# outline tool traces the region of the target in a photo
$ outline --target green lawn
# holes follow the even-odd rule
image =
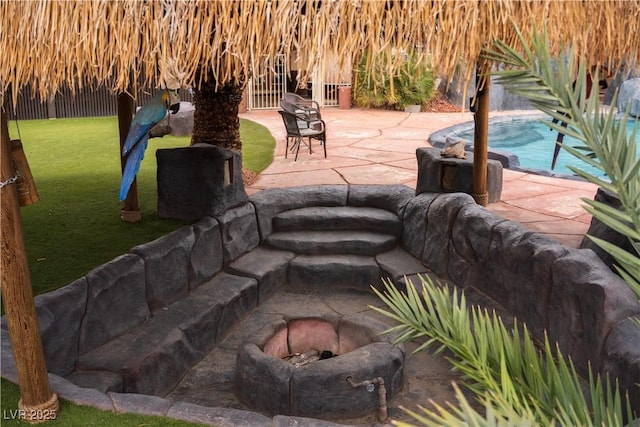
[[[80,277],[90,270],[128,251],[134,246],[156,239],[187,223],[179,221],[161,219],[156,216],[156,171],[155,150],[160,148],[183,147],[189,145],[190,137],[165,137],[151,139],[138,175],[138,194],[143,220],[138,223],[127,223],[119,219],[122,203],[118,199],[120,176],[119,143],[116,117],[21,121],[8,123],[12,140],[21,138],[41,200],[34,205],[21,208],[21,213],[33,289],[35,295],[57,289]],[[63,402],[60,420],[50,425],[87,426],[137,426],[194,425],[186,423],[170,423],[166,420],[149,417],[117,415]],[[243,142],[243,165],[247,168],[259,173],[272,162],[275,142],[267,128],[247,120],[241,120],[241,138]],[[3,414],[1,425],[27,425],[10,419],[10,411],[16,409],[19,396],[18,387],[2,379],[1,407]]]
[[[112,412],[99,410],[88,406],[77,405],[59,398],[60,409],[58,418],[41,425],[46,426],[86,427],[194,427],[203,425],[179,420],[154,416],[146,416],[135,414],[117,414]],[[17,420],[15,416],[19,397],[19,391],[18,386],[6,380],[2,380],[2,416],[0,424],[4,427],[30,426],[34,425],[23,421]]]
[[[156,172],[155,149],[189,146],[190,137],[165,137],[151,139],[137,177],[139,201],[144,220],[139,223],[126,223],[119,219],[122,203],[117,199],[120,181],[119,144],[116,117],[22,121],[18,123],[19,132],[40,197],[39,203],[21,209],[30,270],[35,295],[58,288],[81,276],[91,269],[127,251],[134,246],[155,239],[185,224],[177,221],[159,219],[156,214]],[[241,137],[243,141],[243,162],[246,167],[259,173],[272,162],[275,142],[266,128],[253,122],[241,119]],[[10,136],[18,139],[15,122],[10,122]]]

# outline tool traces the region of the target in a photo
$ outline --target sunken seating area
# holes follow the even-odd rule
[[[552,343],[557,341],[564,354],[569,355],[580,372],[585,373],[589,362],[596,370],[618,376],[622,387],[629,390],[636,409],[640,408],[640,393],[634,385],[640,381],[640,327],[634,320],[640,319],[640,306],[624,282],[610,271],[591,250],[573,250],[500,217],[475,204],[469,195],[458,193],[418,193],[405,186],[328,185],[265,190],[214,217],[207,217],[154,241],[139,246],[60,289],[36,298],[42,338],[53,389],[60,395],[105,409],[127,411],[133,400],[146,399],[150,413],[180,417],[174,410],[180,404],[162,399],[189,370],[280,287],[329,291],[333,288],[356,288],[366,291],[388,277],[401,287],[406,279],[429,272],[462,288],[472,288],[489,296],[524,323],[539,340],[546,329]],[[15,382],[16,377],[5,324],[2,329],[2,376]],[[79,396],[76,390],[92,390]],[[262,418],[252,425],[267,424]]]

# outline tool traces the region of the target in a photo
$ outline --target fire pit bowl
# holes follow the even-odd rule
[[[364,417],[378,411],[378,417],[382,418],[379,407],[389,399],[401,388],[405,353],[403,345],[393,345],[391,336],[379,334],[390,327],[386,323],[361,315],[339,318],[321,317],[285,318],[269,325],[251,341],[241,346],[237,356],[235,376],[236,396],[246,405],[253,409],[273,415],[279,414],[327,419],[348,419]]]

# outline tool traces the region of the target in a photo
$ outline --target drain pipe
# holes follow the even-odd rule
[[[375,384],[378,384],[378,396],[379,398],[377,411],[377,415],[380,422],[385,422],[388,417],[388,413],[386,395],[386,389],[383,377],[378,377],[373,379],[367,380],[360,382],[354,382],[352,376],[348,376],[345,380],[354,388],[366,387],[368,392],[372,392],[375,388]]]

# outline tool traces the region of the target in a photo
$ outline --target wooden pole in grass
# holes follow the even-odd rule
[[[132,121],[134,111],[133,98],[126,92],[118,93],[117,100],[117,106],[120,146],[120,155],[121,155]],[[137,180],[135,176],[128,193],[123,203],[121,214],[121,220],[129,222],[139,222],[142,218],[141,210],[139,206],[137,188]],[[121,156],[121,170],[124,174],[126,159]]]
[[[490,77],[488,73],[489,68],[487,63],[477,65],[476,84],[476,93],[474,103],[474,150],[473,173],[472,196],[476,202],[482,206],[488,206],[487,178],[488,144],[489,95],[490,83]]]
[[[2,248],[1,257],[2,296],[6,315],[9,335],[18,378],[21,397],[18,404],[18,417],[32,423],[37,423],[55,419],[59,409],[57,395],[51,391],[45,362],[43,346],[41,341],[24,240],[16,182],[18,177],[12,159],[6,111],[2,110],[0,114],[1,152],[0,166],[1,194],[1,216],[0,221]]]

